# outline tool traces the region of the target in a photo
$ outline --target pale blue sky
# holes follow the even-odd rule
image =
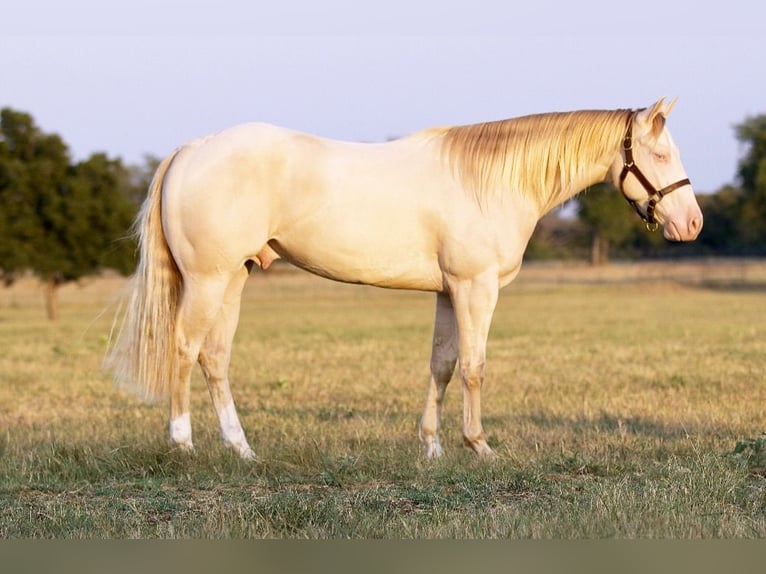
[[[708,6],[692,1],[554,1],[516,2],[512,0],[421,1],[299,0],[136,0],[117,2],[90,0],[10,0],[3,9],[0,30],[0,105],[30,112],[43,130],[61,134],[78,160],[98,150],[137,164],[145,153],[162,156],[188,139],[246,121],[266,121],[335,138],[374,141],[432,126],[493,120],[537,112],[646,106],[661,96],[680,97],[669,122],[696,190],[707,193],[734,181],[740,150],[732,127],[750,115],[766,114],[766,4],[733,0]]]

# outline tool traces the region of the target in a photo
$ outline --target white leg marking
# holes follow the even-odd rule
[[[253,460],[257,458],[254,452],[250,447],[248,443],[237,414],[234,402],[230,401],[219,413],[220,426],[222,435],[223,442],[228,446],[232,448],[245,460]]]
[[[184,450],[193,450],[191,423],[190,413],[187,412],[170,421],[170,441]]]
[[[429,459],[442,457],[444,453],[442,446],[441,447],[438,434],[427,436],[423,436],[422,433],[420,439],[424,442],[425,448],[425,456]]]

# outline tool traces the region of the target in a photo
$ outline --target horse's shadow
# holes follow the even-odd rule
[[[531,424],[542,430],[561,429],[562,433],[568,432],[580,435],[595,431],[607,434],[612,434],[620,436],[633,435],[663,439],[678,439],[689,438],[693,431],[699,430],[680,421],[666,421],[638,415],[623,415],[603,411],[591,416],[580,415],[574,416],[566,416],[543,411],[539,411],[515,417],[525,424]],[[705,432],[722,432],[726,429],[717,429],[706,428]]]

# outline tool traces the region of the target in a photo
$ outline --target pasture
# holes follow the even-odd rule
[[[337,284],[285,268],[253,274],[246,287],[232,366],[232,386],[244,429],[260,460],[249,464],[223,448],[207,390],[198,371],[192,380],[192,419],[196,453],[174,451],[167,442],[167,406],[148,405],[116,388],[100,368],[122,279],[104,278],[62,288],[60,322],[46,321],[40,292],[30,280],[0,291],[0,538],[758,538],[766,536],[766,374],[766,264],[757,261],[713,262],[628,264],[597,268],[578,265],[528,265],[500,297],[490,335],[483,412],[488,441],[499,457],[484,462],[462,448],[460,381],[454,378],[447,392],[442,439],[447,455],[436,461],[424,460],[416,432],[426,390],[434,304],[434,295]]]

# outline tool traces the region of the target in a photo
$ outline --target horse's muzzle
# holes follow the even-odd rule
[[[703,218],[701,210],[697,209],[686,217],[671,218],[666,221],[663,228],[663,234],[666,239],[672,241],[692,241],[697,238],[703,226]]]

